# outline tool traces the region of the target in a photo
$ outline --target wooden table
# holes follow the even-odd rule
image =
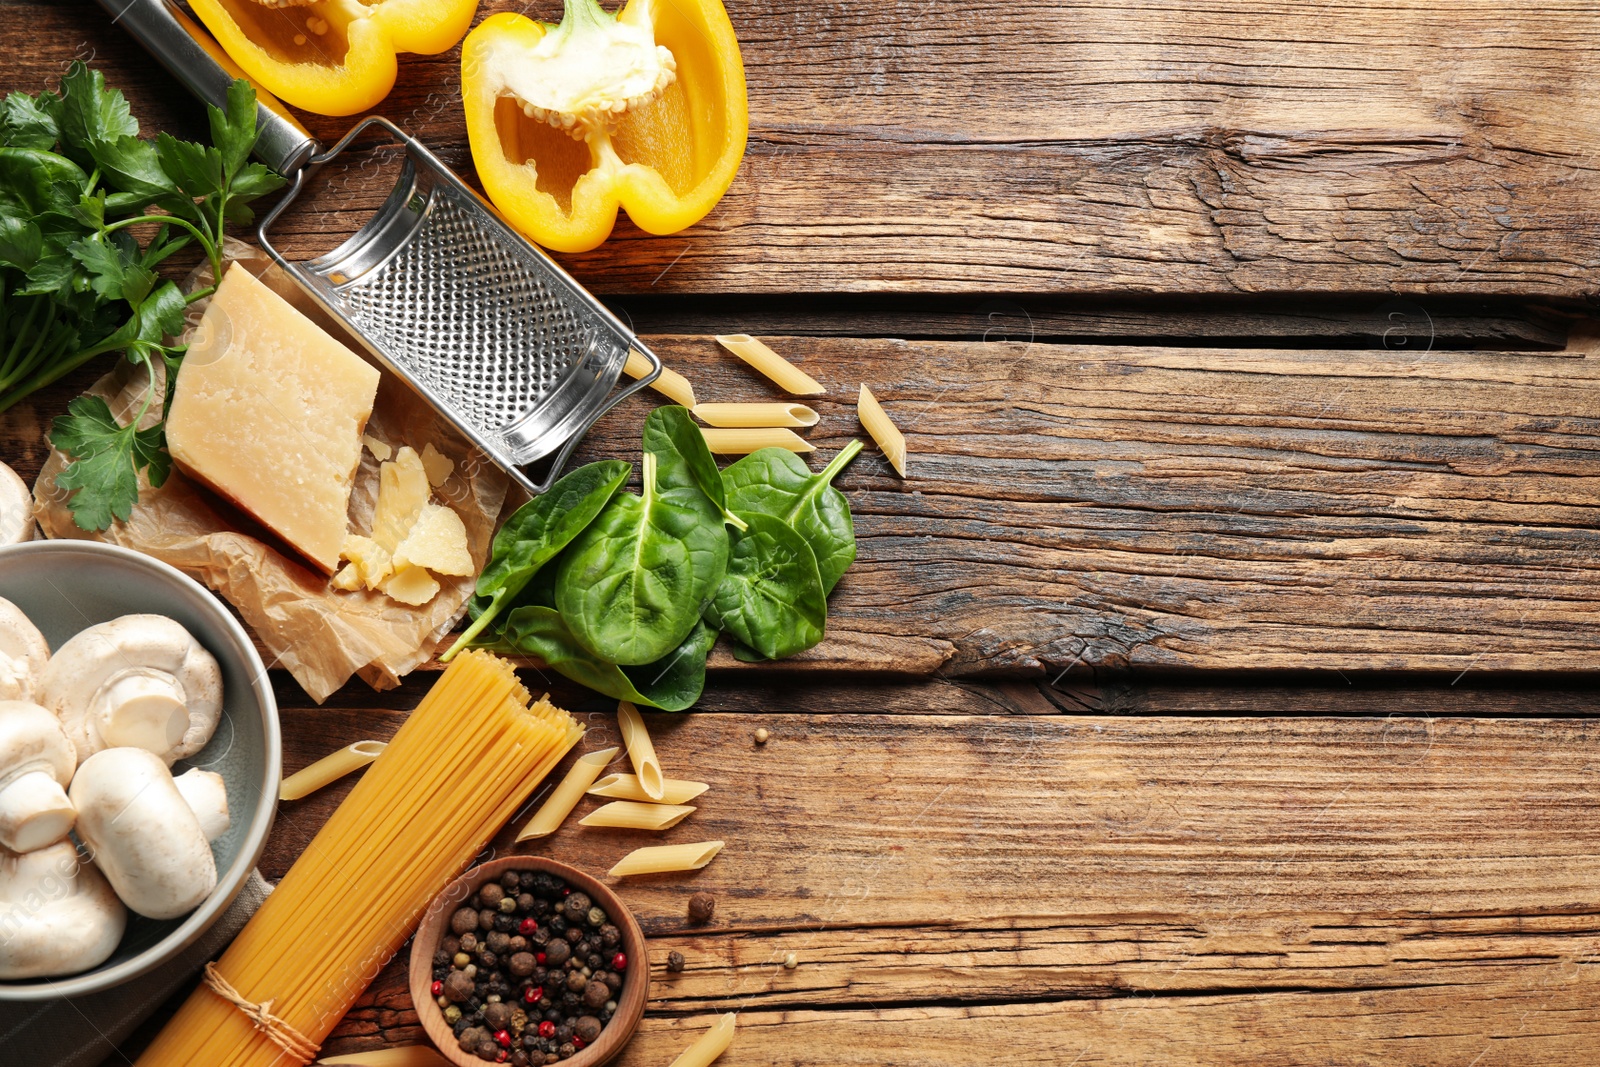
[[[814,440],[829,451],[858,431],[849,400],[868,381],[909,434],[912,477],[899,481],[871,451],[840,480],[857,513],[861,558],[835,593],[830,641],[782,670],[749,669],[724,656],[695,715],[650,717],[666,767],[714,784],[680,838],[725,837],[727,851],[702,874],[624,886],[654,942],[654,1003],[621,1064],[663,1064],[719,1011],[742,1013],[728,1064],[1594,1064],[1600,1046],[1600,700],[1587,673],[1600,664],[1600,332],[1588,323],[1600,250],[1600,27],[1591,4],[1412,0],[1344,4],[1103,0],[945,5],[909,0],[849,4],[733,3],[750,82],[751,138],[742,174],[714,215],[682,236],[651,239],[624,223],[606,247],[566,261],[711,398],[759,398],[766,391],[705,336],[733,328],[764,335],[831,387]],[[194,130],[198,109],[87,1],[3,0],[4,86],[40,89],[74,56],[91,57],[149,124]],[[353,684],[317,708],[278,677],[289,769],[341,743],[391,734],[430,683],[422,675],[383,695]],[[454,54],[407,60],[386,112],[469,171]],[[338,1052],[421,1040],[396,960],[327,1044]],[[339,789],[281,810],[264,868],[280,877],[343,794]],[[30,476],[42,458],[42,430],[81,379],[5,417],[5,454]],[[587,868],[605,868],[627,844],[568,827],[542,847]],[[607,418],[585,447],[590,456],[632,453],[644,400]],[[607,704],[552,676],[549,688],[592,722],[591,745],[615,733]],[[331,247],[360,217],[333,213],[293,236],[291,252]],[[701,888],[720,899],[714,925],[688,928],[684,899]],[[351,187],[347,206],[371,206],[384,189]],[[680,976],[660,968],[672,948],[689,960]],[[323,137],[347,122],[312,118]]]

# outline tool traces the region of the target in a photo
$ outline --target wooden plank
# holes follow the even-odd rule
[[[830,600],[830,639],[781,669],[1056,675],[1075,668],[1283,669],[1490,671],[1592,669],[1600,652],[1600,534],[1600,363],[1581,354],[1397,353],[1149,348],[781,338],[772,341],[830,387],[813,440],[826,455],[860,432],[852,406],[858,381],[870,382],[910,437],[911,479],[901,482],[871,450],[840,478],[855,511],[861,554]],[[765,399],[772,390],[706,338],[650,337],[651,345],[694,380],[702,399]],[[5,454],[30,478],[43,456],[41,429],[71,393],[58,388],[0,423]],[[639,421],[651,399],[634,399],[599,424],[578,457],[636,456]]]
[[[1070,5],[986,3],[957,9],[908,0],[862,7],[830,2],[805,8],[762,0],[732,6],[750,83],[751,137],[742,174],[713,215],[683,235],[653,239],[625,222],[605,249],[566,259],[579,276],[602,292],[780,292],[1263,293],[1346,291],[1537,296],[1591,300],[1599,223],[1588,206],[1600,192],[1596,134],[1587,109],[1600,80],[1600,32],[1582,0],[1509,8],[1487,0],[1368,0],[1335,8],[1303,1],[1275,8],[1188,0],[1088,0]],[[93,54],[151,122],[194,122],[194,109],[89,0],[31,2],[0,6],[0,33],[14,48],[3,86],[36,88],[73,56]],[[470,165],[458,96],[458,52],[408,59],[384,109],[464,169]],[[349,214],[287,239],[290,252],[303,252],[354,225]],[[378,190],[347,185],[339,207],[374,207]],[[555,4],[500,1],[482,7],[552,14]],[[310,125],[327,140],[347,129],[348,120],[313,118]]]
[[[720,714],[650,717],[665,767],[712,782],[695,815],[667,839],[726,838],[729,848],[703,873],[628,881],[621,890],[653,939],[653,1012],[626,1063],[665,1062],[683,1030],[713,1011],[739,1010],[746,1030],[732,1063],[835,1062],[854,1047],[885,1062],[917,1062],[927,1043],[998,1025],[993,1048],[1008,1061],[1036,1038],[1094,1044],[1101,1063],[1165,1048],[1171,1062],[1448,1062],[1439,1051],[1515,1042],[1528,1062],[1571,1063],[1600,1036],[1593,961],[1600,952],[1600,838],[1588,776],[1600,738],[1584,721],[1465,719],[1120,718],[981,713],[1009,698],[969,689],[941,715],[769,714],[739,686],[717,683]],[[399,960],[386,969],[328,1046],[337,1052],[419,1039]],[[401,712],[285,708],[286,768],[361,736],[388,736]],[[347,786],[284,808],[267,855],[270,874],[299,852]],[[639,836],[569,826],[536,849],[591,870],[607,866]],[[703,929],[685,923],[684,900],[696,889],[718,896],[717,920]],[[1252,1057],[1206,1061],[1203,1045],[1250,1039]],[[615,734],[611,715],[587,711],[593,748]],[[663,973],[664,953],[676,948],[689,960],[681,976]],[[783,1024],[797,1045],[787,1053],[761,1027]],[[765,747],[750,740],[758,723],[774,734]],[[801,962],[793,972],[778,964],[792,950]]]

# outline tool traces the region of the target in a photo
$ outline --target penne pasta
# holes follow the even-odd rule
[[[717,335],[716,340],[728,351],[744,361],[788,393],[795,395],[821,395],[826,393],[825,387],[778,354],[762,342],[748,335]]]
[[[561,826],[586,791],[619,750],[614,747],[584,754],[575,761],[567,774],[516,837],[516,841],[521,842],[549,835]]]
[[[696,406],[696,399],[691,383],[676,371],[663,366],[661,373],[649,386],[682,406],[692,409]],[[630,350],[623,372],[636,380],[643,378],[651,369],[651,363],[640,353]]]
[[[588,826],[657,831],[666,830],[676,825],[697,809],[693,806],[617,800],[602,806],[581,820],[580,825]]]
[[[450,1067],[450,1062],[430,1047],[417,1045],[343,1054],[317,1060],[318,1065],[346,1065],[350,1067]]]
[[[620,877],[697,870],[706,866],[723,849],[724,841],[716,841],[650,846],[634,850],[610,869],[609,876]]]
[[[720,454],[746,454],[768,447],[782,448],[797,453],[814,452],[816,447],[787,428],[775,427],[760,428],[701,428],[710,451]]]
[[[731,1044],[736,1029],[736,1015],[730,1012],[722,1015],[687,1049],[673,1061],[670,1067],[706,1067],[719,1057]]]
[[[698,405],[692,409],[693,414],[703,422],[712,427],[809,427],[817,424],[819,416],[815,410],[803,404],[767,403],[707,403]]]
[[[618,708],[619,729],[630,760],[640,781],[641,787],[649,800],[661,801],[664,794],[664,779],[651,741],[642,718],[634,705],[627,701],[620,701]]]
[[[903,479],[906,475],[906,444],[904,436],[894,424],[864,382],[860,388],[858,403],[858,416],[863,426],[878,445],[889,462]]]
[[[673,804],[684,804],[705,792],[710,787],[705,783],[683,780],[665,779],[662,797],[655,801],[645,793],[636,775],[624,774],[612,774],[600,779],[587,791],[591,795],[624,800]]]
[[[280,800],[289,801],[300,799],[373,762],[388,747],[382,742],[366,740],[357,742],[336,751],[284,779],[280,786]]]

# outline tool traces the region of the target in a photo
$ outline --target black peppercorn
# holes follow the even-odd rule
[[[528,1067],[530,1062],[528,1053],[522,1050],[517,1050],[511,1054],[510,1061],[513,1067]]]
[[[621,941],[620,929],[612,924],[608,923],[601,926],[599,932],[600,942],[602,946],[608,949],[614,949]]]
[[[436,967],[449,967],[453,953],[445,951],[442,947],[434,953],[433,962]]]
[[[583,991],[587,983],[587,979],[578,971],[574,971],[569,974],[565,984],[568,991],[575,992],[579,992]]]
[[[554,1035],[554,1040],[559,1043],[569,1042],[574,1032],[573,1026],[566,1023],[557,1026]]]
[[[569,989],[567,992],[562,993],[559,1002],[563,1007],[569,1010],[577,1008],[581,1002],[579,994]]]
[[[690,897],[688,905],[688,914],[690,921],[699,924],[707,923],[712,919],[715,908],[715,899],[710,893],[698,892]]]
[[[598,971],[604,966],[604,959],[597,953],[592,953],[585,958],[585,964],[589,967],[591,971]]]
[[[477,912],[469,908],[461,908],[452,915],[451,928],[456,935],[463,935],[477,928],[478,920]]]
[[[542,899],[536,899],[534,910],[535,915],[541,917],[549,915],[552,910],[552,906],[549,900]]]
[[[685,964],[685,960],[682,953],[674,950],[669,952],[667,960],[667,970],[675,973],[683,971]],[[620,987],[620,978],[617,985]]]
[[[495,1060],[501,1049],[492,1037],[485,1037],[479,1044],[476,1052],[479,1057],[491,1061]]]
[[[581,929],[570,925],[563,935],[570,945],[575,945],[582,940],[583,934]]]
[[[494,953],[498,956],[506,954],[511,942],[511,935],[498,931],[492,931],[485,940],[486,945],[489,951]]]
[[[509,934],[518,929],[518,920],[510,914],[501,913],[496,915],[494,922],[494,929],[499,932]]]
[[[569,920],[575,922],[582,922],[591,905],[591,901],[587,894],[580,892],[575,892],[565,898],[564,909]]]
[[[474,933],[470,932],[461,936],[458,945],[458,950],[470,955],[475,953],[479,950],[480,944],[478,936]]]
[[[554,1023],[559,1022],[562,1017],[560,1010],[553,1007],[543,1013],[545,1020]]]
[[[559,877],[551,875],[551,891],[553,896],[561,896],[565,894],[567,886],[564,880]]]
[[[507,891],[515,892],[520,889],[521,879],[520,873],[515,871],[507,871],[501,876],[500,885]]]
[[[568,928],[568,924],[565,918],[561,914],[556,914],[549,921],[548,926],[554,933],[563,935]]]
[[[485,908],[479,911],[477,923],[478,927],[481,931],[486,932],[493,929],[495,921],[499,914],[497,910]]]
[[[474,1051],[485,1035],[483,1030],[478,1027],[469,1027],[461,1032],[458,1036],[461,1049],[470,1052]]]

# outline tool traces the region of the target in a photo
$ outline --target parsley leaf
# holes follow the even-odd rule
[[[52,445],[75,460],[57,476],[58,487],[73,493],[68,505],[78,526],[88,529],[105,529],[114,518],[126,522],[139,495],[138,473],[143,470],[154,488],[164,483],[171,469],[171,458],[164,448],[164,434],[161,425],[142,430],[137,429],[137,419],[126,428],[117,423],[103,397],[82,395],[69,402],[68,415],[55,418],[50,435]]]

